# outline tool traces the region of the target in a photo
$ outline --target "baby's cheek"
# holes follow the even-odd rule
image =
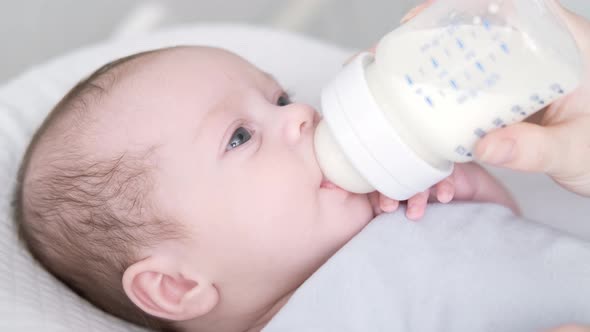
[[[368,194],[357,194],[359,195],[355,195],[354,199],[357,201],[358,207],[359,213],[358,211],[360,222],[361,220],[363,224],[369,223],[368,222],[374,218],[373,208],[370,201],[369,196]]]

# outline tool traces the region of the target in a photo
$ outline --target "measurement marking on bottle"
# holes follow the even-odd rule
[[[433,57],[431,58],[431,62],[433,66],[435,69],[439,67],[439,64],[437,60]]]
[[[408,75],[405,76],[405,77],[408,84],[408,85],[412,86],[410,85],[413,85],[413,81],[411,77]]]
[[[430,97],[426,96],[424,99],[429,105],[429,106],[433,107],[434,105],[432,99]]]
[[[455,80],[450,80],[450,82],[449,82],[452,88],[456,90],[458,89],[458,86]]]
[[[485,68],[484,67],[481,63],[482,62],[477,61],[475,64],[475,65],[481,72],[485,72]]]
[[[491,26],[490,22],[486,19],[483,19],[483,25],[485,29],[489,31],[491,30]]]
[[[463,42],[460,38],[457,38],[456,40],[457,46],[461,49],[465,49],[465,46]]]
[[[462,156],[466,155],[468,152],[468,151],[465,147],[461,146],[458,146],[455,150],[456,153]]]
[[[555,92],[560,94],[564,94],[564,91],[560,84],[556,83],[551,85],[550,89]]]
[[[474,133],[477,137],[482,138],[488,134],[483,129],[479,128],[477,128],[474,132]]]
[[[485,83],[488,88],[494,87],[493,86],[496,82],[493,78],[489,78],[487,79],[486,79]]]
[[[536,102],[542,105],[546,104],[545,103],[545,101],[537,94],[535,94],[530,97],[530,99],[531,101]]]
[[[504,127],[505,125],[504,121],[500,118],[496,118],[495,120],[494,118],[493,125],[496,127]]]
[[[511,112],[519,114],[523,116],[527,115],[527,114],[520,105],[516,105],[512,107]]]
[[[501,77],[496,73],[494,73],[487,78],[485,82],[487,86],[489,88],[495,85],[499,79]]]
[[[504,53],[509,54],[510,52],[508,45],[506,43],[502,42],[500,46]]]

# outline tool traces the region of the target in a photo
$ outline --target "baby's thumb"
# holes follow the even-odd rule
[[[505,167],[517,170],[536,172],[552,173],[560,170],[554,169],[559,163],[564,152],[560,147],[558,135],[555,135],[554,128],[541,126],[528,123],[518,123],[508,127],[496,130],[489,133],[476,144],[475,155],[478,160],[488,164]]]

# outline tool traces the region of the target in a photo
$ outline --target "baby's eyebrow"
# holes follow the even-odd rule
[[[261,74],[265,77],[265,79],[269,80],[273,83],[278,83],[278,81],[275,76],[265,71],[260,70]]]

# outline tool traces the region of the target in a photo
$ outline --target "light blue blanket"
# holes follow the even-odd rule
[[[560,324],[573,322],[590,324],[590,243],[545,226],[517,218],[508,210],[494,204],[430,205],[424,219],[418,222],[407,221],[401,212],[379,216],[325,264],[299,288],[287,304],[265,328],[264,332],[311,331],[377,331],[424,332],[446,331],[540,332]]]

